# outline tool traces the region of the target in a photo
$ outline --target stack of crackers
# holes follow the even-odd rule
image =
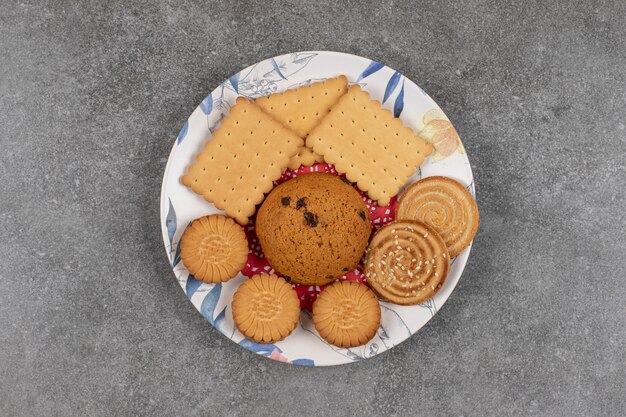
[[[323,161],[331,164],[381,205],[386,205],[433,150],[431,145],[418,137],[407,127],[357,85],[349,87],[346,76],[339,77],[251,101],[240,97],[204,149],[182,178],[183,183],[241,224],[245,224],[285,169],[311,165]]]

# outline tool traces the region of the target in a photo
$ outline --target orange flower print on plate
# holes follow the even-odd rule
[[[458,134],[452,124],[441,110],[437,109],[432,109],[424,114],[422,120],[425,127],[417,134],[422,138],[433,145],[435,151],[432,158],[436,161],[444,159],[451,155],[456,151],[462,154],[466,154]]]

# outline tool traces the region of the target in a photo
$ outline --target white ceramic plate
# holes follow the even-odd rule
[[[280,361],[303,365],[318,366],[344,364],[371,357],[392,348],[408,338],[428,322],[443,305],[457,284],[469,255],[471,246],[453,260],[449,275],[443,287],[433,298],[419,305],[402,306],[381,302],[382,322],[377,335],[366,345],[349,349],[338,348],[325,342],[315,331],[309,312],[303,311],[297,329],[285,340],[272,344],[256,344],[243,337],[234,324],[230,306],[234,292],[246,277],[241,275],[223,284],[204,284],[190,276],[180,259],[179,240],[187,225],[195,218],[220,211],[180,183],[179,179],[194,156],[211,137],[223,116],[228,113],[238,95],[254,98],[343,74],[352,82],[360,84],[372,97],[379,100],[407,125],[418,132],[432,120],[448,120],[435,102],[416,84],[393,69],[366,58],[336,52],[313,51],[292,53],[264,60],[241,71],[219,85],[195,110],[184,125],[175,141],[165,170],[160,201],[161,227],[167,254],[177,280],[196,309],[219,331],[234,342],[258,354]],[[436,146],[437,151],[416,172],[409,182],[428,176],[439,175],[450,177],[466,185],[471,193],[475,193],[471,166],[456,133],[452,128],[455,138],[450,137]]]

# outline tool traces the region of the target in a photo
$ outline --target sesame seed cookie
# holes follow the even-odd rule
[[[367,282],[376,293],[383,298],[396,304],[407,305],[412,305],[420,303],[434,296],[444,283],[450,268],[450,258],[445,243],[435,230],[422,222],[405,220],[396,220],[380,229],[376,232],[369,245],[365,263],[365,271]]]

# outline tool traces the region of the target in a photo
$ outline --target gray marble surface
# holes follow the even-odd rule
[[[350,415],[501,416],[626,416],[626,169],[626,29],[625,1],[517,1],[345,2],[304,2],[110,1],[75,2],[4,0],[0,6],[0,416],[75,415],[346,416]],[[232,73],[263,58],[287,52],[313,49],[344,51],[376,59],[404,73],[429,93],[447,112],[463,138],[475,173],[482,223],[464,276],[444,308],[418,333],[397,348],[369,360],[347,366],[313,369],[277,364],[239,348],[210,327],[187,300],[170,271],[160,235],[158,205],[161,177],[172,142],[186,118],[212,88]]]

